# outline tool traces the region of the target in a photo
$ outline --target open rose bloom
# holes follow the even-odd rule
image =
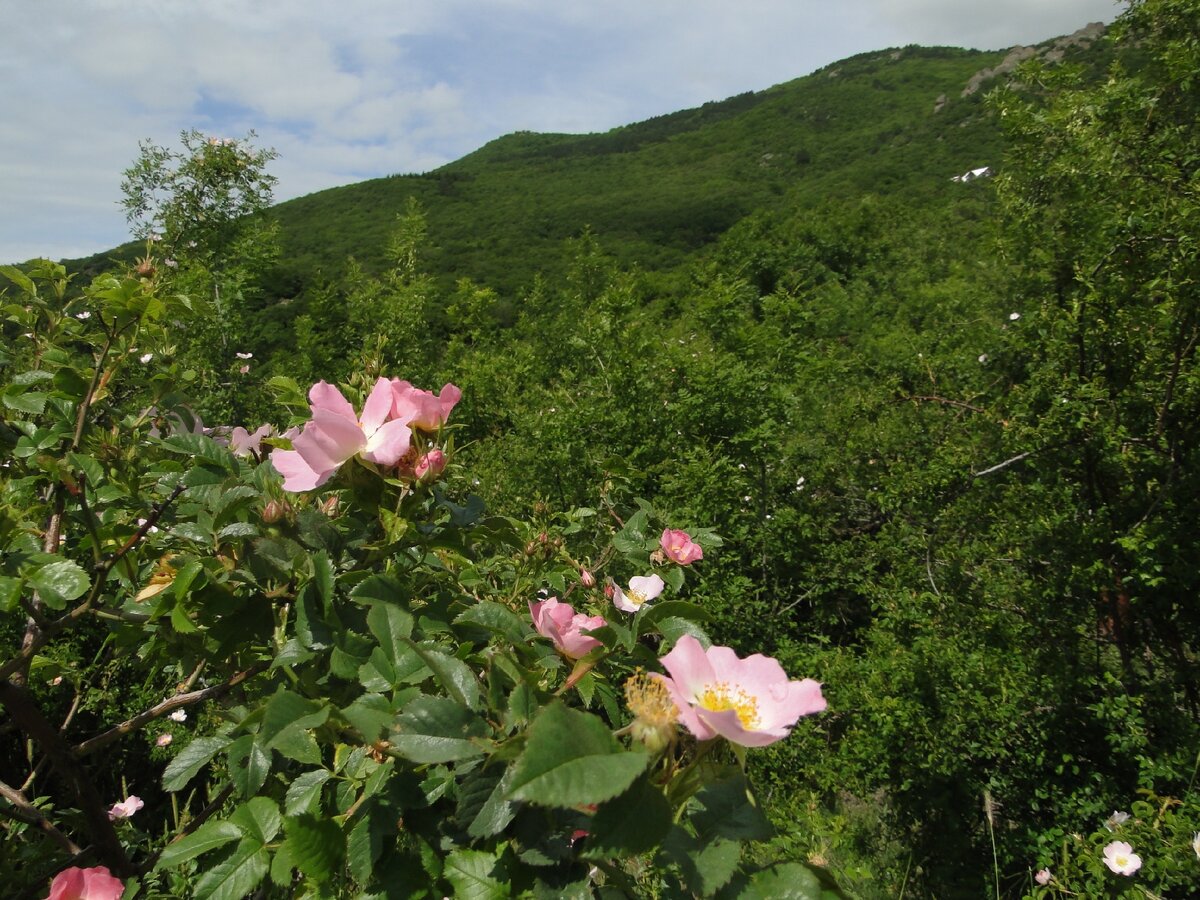
[[[613,598],[614,605],[620,610],[624,612],[636,613],[643,605],[658,597],[666,585],[658,575],[631,577],[628,589],[624,590],[618,586],[614,585]]]
[[[124,891],[124,883],[112,875],[108,868],[101,866],[84,869],[77,867],[70,867],[57,874],[51,883],[50,892],[46,900],[119,900]]]
[[[555,597],[529,605],[534,626],[538,633],[550,639],[556,648],[565,656],[572,659],[579,659],[601,644],[597,639],[584,635],[584,631],[600,628],[607,624],[603,617],[577,614],[571,605],[559,602]]]
[[[393,414],[395,418],[410,424],[414,428],[427,432],[436,432],[444,425],[454,407],[461,398],[463,392],[456,386],[447,382],[437,395],[414,387],[408,381],[393,379],[391,383],[393,394]]]
[[[680,530],[665,529],[662,534],[660,541],[661,548],[667,558],[679,565],[686,566],[703,558],[703,552],[701,547],[693,541],[687,532]]]
[[[356,456],[385,467],[396,465],[409,450],[411,431],[407,421],[393,417],[394,394],[391,382],[380,377],[370,393],[359,417],[339,389],[323,381],[314,385],[308,394],[313,417],[293,440],[293,450],[275,449],[271,455],[271,463],[284,477],[283,490],[300,493],[321,486],[333,476],[341,465]]]
[[[108,812],[108,816],[110,820],[114,820],[128,818],[132,816],[144,806],[144,802],[135,795],[131,795],[124,800],[114,804]]]
[[[679,720],[698,739],[707,740],[720,736],[742,746],[764,746],[786,737],[801,716],[823,711],[827,706],[819,683],[811,679],[790,680],[776,660],[756,653],[742,660],[730,647],[712,647],[706,651],[695,637],[685,634],[661,661],[669,677],[660,675],[679,711]]]
[[[1128,876],[1132,875],[1141,867],[1142,863],[1140,856],[1132,852],[1132,848],[1129,843],[1121,841],[1113,841],[1104,847],[1104,863],[1112,871],[1117,874]]]

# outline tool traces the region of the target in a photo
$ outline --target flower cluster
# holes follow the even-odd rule
[[[302,493],[325,484],[343,464],[355,457],[384,468],[397,467],[418,480],[423,480],[440,474],[446,463],[444,452],[438,447],[411,459],[413,430],[436,432],[441,428],[461,396],[461,391],[452,384],[445,385],[437,395],[416,388],[406,381],[378,378],[359,415],[337,387],[321,381],[311,387],[308,395],[312,417],[292,442],[292,450],[275,449],[271,454],[271,463],[284,477],[283,490]]]

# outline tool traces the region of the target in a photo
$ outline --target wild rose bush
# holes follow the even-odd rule
[[[430,393],[384,373],[366,373],[351,385],[270,383],[291,416],[288,422],[199,424],[176,387],[187,379],[171,368],[169,332],[187,313],[148,278],[104,276],[76,293],[60,267],[46,263],[27,273],[3,270],[14,285],[3,305],[0,603],[7,643],[0,694],[11,724],[3,739],[6,883],[37,896],[113,895],[115,879],[129,896],[285,897],[837,896],[825,875],[796,861],[750,862],[742,846],[772,833],[745,777],[745,749],[777,741],[826,704],[816,681],[790,679],[773,659],[710,645],[703,608],[686,600],[686,572],[721,542],[704,529],[683,532],[643,501],[554,514],[539,508],[532,523],[490,515],[466,487],[453,439],[454,384]],[[80,701],[119,661],[134,675],[99,703]]]

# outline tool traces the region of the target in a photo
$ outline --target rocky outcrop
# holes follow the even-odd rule
[[[960,95],[966,97],[979,90],[982,85],[998,76],[1009,74],[1021,63],[1037,55],[1047,63],[1056,63],[1062,60],[1068,50],[1074,47],[1087,47],[1105,33],[1105,25],[1100,22],[1093,22],[1070,34],[1038,46],[1018,46],[1011,49],[996,67],[983,69],[971,76]]]

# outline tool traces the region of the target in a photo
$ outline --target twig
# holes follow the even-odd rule
[[[1001,470],[1022,460],[1032,455],[1037,451],[1026,451],[1005,461],[981,471],[972,473],[972,476],[977,478],[985,476]]]
[[[183,828],[166,846],[176,843],[197,829],[214,814],[219,811],[232,794],[235,786],[230,782],[222,790],[214,800],[195,817],[189,820]],[[142,873],[152,870],[166,847],[164,847],[149,856],[139,867]]]
[[[178,694],[88,740],[79,743],[72,750],[78,756],[84,756],[104,747],[153,720],[178,709],[220,696],[268,667],[269,661],[261,661],[249,668],[237,673],[221,684],[188,693]]]
[[[57,843],[61,848],[74,856],[81,854],[83,850],[58,829],[35,807],[26,799],[22,792],[0,781],[0,793],[14,808],[4,811],[13,817],[36,827]]]

